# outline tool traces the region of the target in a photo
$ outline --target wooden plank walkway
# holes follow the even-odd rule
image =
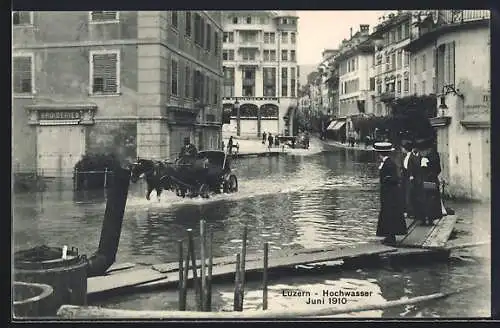
[[[273,252],[269,256],[268,266],[269,270],[338,260],[358,258],[371,255],[378,255],[382,257],[404,255],[415,255],[432,252],[431,248],[443,248],[447,241],[457,220],[456,216],[445,216],[433,226],[423,226],[413,220],[407,219],[408,234],[400,240],[398,244],[394,247],[384,245],[378,242],[362,243],[349,246],[332,246],[320,248],[295,250],[290,252],[280,251]],[[108,270],[108,274],[104,276],[87,278],[87,292],[89,296],[132,287],[159,286],[174,284],[178,283],[178,262],[155,265],[132,269],[135,265],[128,263],[114,266]],[[235,256],[213,258],[213,278],[234,274],[235,266]],[[246,273],[262,271],[263,267],[262,254],[249,254],[246,258]],[[189,272],[189,279],[192,279],[192,272]],[[198,267],[202,264],[198,259]]]
[[[162,267],[156,266],[163,270],[169,270],[169,272],[159,272],[152,267],[115,273],[111,275],[89,278],[87,281],[87,294],[90,295],[141,285],[145,285],[170,283],[174,283],[178,281],[178,272],[170,269],[176,266],[173,264],[167,264]],[[364,244],[359,244],[353,247],[340,247],[330,250],[320,250],[313,252],[306,250],[299,254],[287,256],[283,256],[275,254],[269,256],[269,261],[268,266],[269,270],[294,266],[296,265],[338,260],[362,256],[379,254],[398,251],[395,247],[386,246],[379,243],[366,243]],[[227,258],[214,259],[214,264],[212,276],[215,277],[234,273],[235,259],[231,259]],[[247,257],[246,272],[250,272],[259,271],[263,269],[262,255],[256,254]],[[215,265],[216,261],[223,264]]]

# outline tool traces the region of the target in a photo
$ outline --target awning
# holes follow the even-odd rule
[[[334,126],[339,122],[335,120],[334,120],[332,121],[331,121],[327,128],[327,130],[333,130]]]
[[[341,129],[345,124],[347,122],[343,121],[337,121],[337,122],[333,128],[332,129],[333,131],[337,131]]]

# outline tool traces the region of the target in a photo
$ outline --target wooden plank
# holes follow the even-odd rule
[[[89,278],[87,280],[87,295],[89,295],[122,288],[130,287],[148,282],[151,282],[163,279],[167,276],[150,268],[133,270],[106,276],[101,276]]]
[[[137,264],[125,262],[127,263],[116,263],[110,266],[110,267],[106,272],[106,274],[112,273],[124,270],[130,269],[136,266],[136,265]]]
[[[298,255],[301,254],[319,253],[327,251],[336,250],[347,247],[349,246],[343,246],[335,245],[333,246],[329,246],[317,248],[311,248],[301,249],[290,251],[277,251],[270,253],[270,258],[278,258]],[[178,270],[179,263],[175,262],[167,263],[153,265],[152,268],[157,271],[162,273],[166,273],[171,272]],[[235,264],[235,256],[226,256],[224,257],[213,258],[213,265]],[[246,258],[247,261],[261,261],[263,254],[249,254]],[[197,267],[199,268],[201,265],[201,261],[197,259]]]
[[[407,235],[399,244],[405,246],[414,246],[421,247],[422,245],[435,227],[440,222],[435,222],[437,223],[431,226],[424,226],[419,223],[416,223],[413,228]]]
[[[425,241],[422,246],[425,247],[444,247],[448,240],[452,232],[458,218],[454,215],[449,215],[451,216],[446,216],[441,219],[438,223],[435,228],[428,237]]]
[[[164,274],[151,268],[134,270],[109,276],[96,277],[87,279],[87,295],[93,295],[112,290],[129,287],[140,286],[153,286],[174,283],[178,283],[178,274],[175,270]],[[300,254],[285,256],[276,256],[270,257],[268,266],[269,270],[274,269],[288,267],[303,264],[307,264],[357,257],[367,255],[372,255],[398,251],[396,248],[376,243],[367,243],[363,244],[359,244],[353,247],[338,247],[334,249],[315,253],[307,253],[307,250]],[[213,265],[212,277],[220,276],[234,273],[234,263]],[[247,262],[245,270],[247,272],[259,271],[263,269],[263,265],[260,254],[252,255],[252,260]],[[187,279],[192,279],[191,272]]]

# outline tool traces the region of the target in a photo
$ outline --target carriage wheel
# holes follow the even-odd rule
[[[228,187],[228,191],[231,192],[237,192],[238,190],[238,181],[235,175],[231,175],[229,176]]]
[[[199,190],[198,194],[203,198],[209,198],[209,188],[207,184],[202,184],[199,189]]]

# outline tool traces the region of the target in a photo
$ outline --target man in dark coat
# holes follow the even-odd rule
[[[265,144],[266,142],[266,137],[267,135],[265,131],[262,135],[262,144]]]
[[[190,138],[185,136],[184,141],[184,145],[181,149],[181,151],[179,155],[179,163],[182,164],[193,164],[196,158],[198,151],[195,145],[190,142]]]
[[[272,148],[274,139],[271,133],[269,133],[268,138],[268,148]]]
[[[422,142],[417,140],[412,149],[408,158],[407,165],[407,170],[409,193],[409,199],[410,203],[413,213],[411,213],[415,219],[420,221],[420,222],[424,223],[425,219],[425,215],[423,187],[423,176],[422,172],[421,163],[422,157],[417,147]]]
[[[403,140],[402,145],[402,152],[403,158],[402,156],[401,175],[401,185],[404,196],[404,207],[405,217],[414,217],[413,211],[411,206],[410,195],[410,183],[409,179],[408,170],[409,159],[411,155],[411,151],[413,148],[413,142],[409,140]]]
[[[232,154],[233,142],[233,138],[231,135],[228,141],[227,149],[227,153],[229,154]]]
[[[395,235],[407,235],[407,229],[403,211],[403,201],[399,184],[398,169],[396,163],[388,155],[394,150],[392,144],[388,142],[374,143],[374,149],[378,154],[381,161],[379,168],[380,186],[380,204],[381,204],[377,226],[376,236],[386,237],[383,241],[384,244],[392,245],[396,243]]]

